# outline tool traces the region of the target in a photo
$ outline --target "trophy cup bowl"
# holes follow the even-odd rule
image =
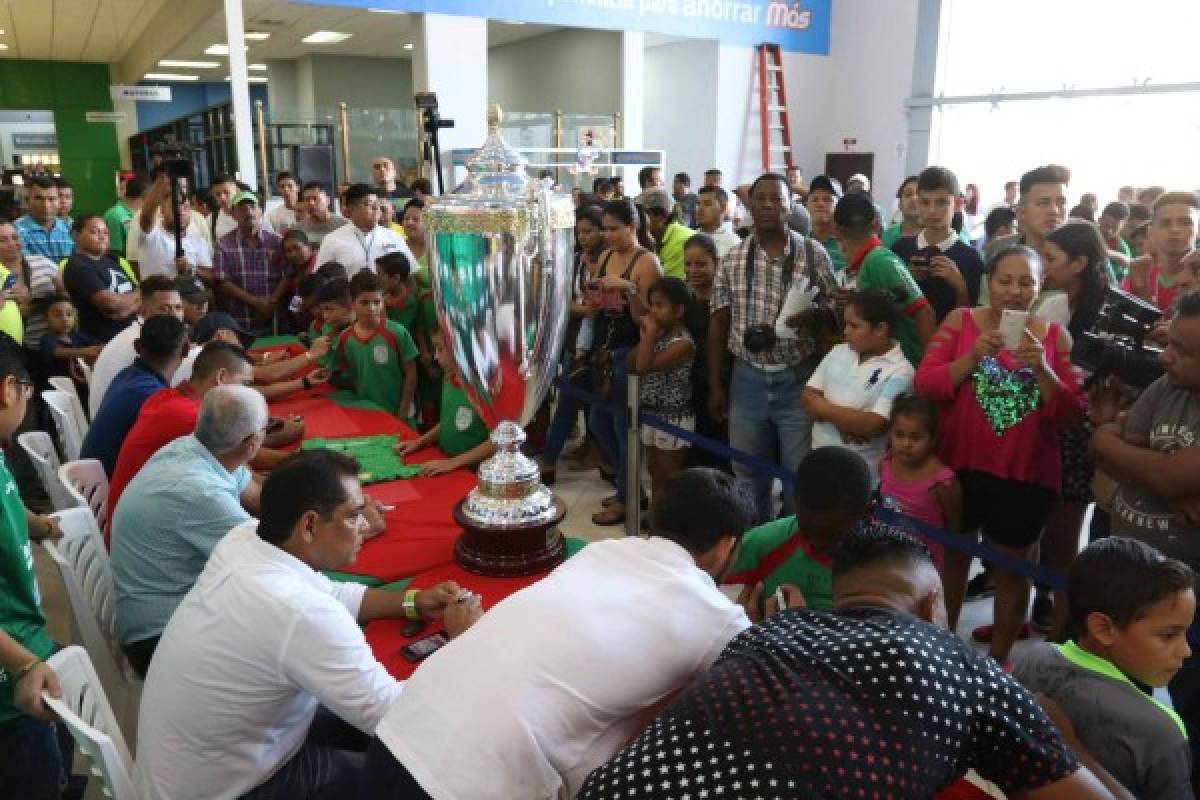
[[[468,180],[457,194],[441,196],[427,212],[429,266],[440,327],[467,396],[490,429],[498,451],[479,466],[477,487],[455,507],[454,518],[464,530],[455,546],[458,563],[470,571],[489,576],[529,575],[551,568],[563,559],[566,545],[556,527],[566,514],[566,505],[541,483],[538,465],[519,451],[526,437],[522,429],[538,409],[555,374],[568,316],[573,255],[574,210],[569,195],[553,192],[526,177],[524,159],[499,136],[500,109],[489,108],[489,136],[481,149],[467,162]]]

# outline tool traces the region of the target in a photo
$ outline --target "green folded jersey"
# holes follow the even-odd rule
[[[366,484],[420,476],[421,466],[405,465],[403,457],[395,453],[393,448],[399,438],[394,435],[374,435],[372,436],[341,438],[316,438],[305,440],[302,444],[302,449],[330,449],[345,453],[356,458],[359,464],[359,482]]]

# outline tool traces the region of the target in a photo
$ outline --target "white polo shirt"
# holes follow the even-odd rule
[[[807,383],[808,387],[822,391],[826,399],[835,405],[876,414],[886,419],[890,418],[893,403],[898,396],[912,390],[915,371],[898,344],[883,355],[872,357],[860,362],[859,355],[843,342],[835,346],[823,359]],[[824,421],[813,424],[812,448],[834,445],[845,447],[858,453],[868,463],[874,483],[878,483],[878,466],[887,445],[886,433],[861,444],[846,442],[838,428],[831,422]]]
[[[135,232],[138,239],[138,269],[142,279],[154,274],[162,274],[175,279],[179,274],[175,264],[175,241],[173,231],[169,232],[163,228],[161,224],[156,223],[149,233],[145,233],[138,227]],[[211,245],[199,236],[193,233],[190,226],[181,238],[185,257],[196,267],[212,268],[213,256]]]
[[[750,625],[742,609],[729,600],[683,548],[664,538],[606,540],[589,545],[543,580],[501,601],[470,629],[429,658],[406,683],[405,689],[375,733],[427,792],[440,800],[573,798],[589,773],[610,757],[656,713],[657,706],[713,663],[730,639]]]
[[[256,535],[257,520],[234,527],[216,546],[206,566],[167,624],[150,666],[140,708],[136,779],[143,797],[206,800],[234,799],[270,779],[301,747],[319,704],[365,732],[372,731],[403,688],[375,659],[356,620],[365,586],[332,582],[302,562]]]
[[[343,226],[325,235],[318,251],[317,264],[321,265],[333,260],[345,266],[348,276],[352,277],[355,273],[364,268],[374,271],[376,259],[388,253],[399,251],[408,256],[414,271],[419,268],[416,261],[403,238],[388,228],[377,226],[370,232],[365,233],[352,223]]]

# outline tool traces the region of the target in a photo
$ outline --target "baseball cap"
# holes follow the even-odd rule
[[[258,205],[258,197],[253,192],[245,191],[241,191],[234,195],[231,202],[231,206],[235,207],[244,202],[248,201],[252,202],[256,205]]]
[[[668,212],[672,210],[675,204],[675,200],[671,194],[667,189],[660,187],[655,187],[644,190],[636,199],[637,204],[647,211],[652,210],[659,210]]]
[[[811,180],[809,186],[809,196],[815,191],[822,190],[829,192],[836,198],[840,199],[843,195],[842,186],[838,180],[829,176],[823,175],[818,175]]]
[[[848,184],[857,181],[861,183],[863,187],[863,191],[869,191],[871,185],[868,177],[861,173],[858,173],[851,176],[848,180]]]
[[[207,299],[207,292],[203,284],[198,278],[191,276],[182,276],[176,279],[176,288],[181,297],[190,302],[198,302],[202,299]]]
[[[192,337],[194,341],[200,344],[208,343],[219,330],[229,330],[234,332],[238,337],[243,347],[249,347],[255,337],[237,323],[229,314],[222,312],[211,312],[199,320],[192,331]]]

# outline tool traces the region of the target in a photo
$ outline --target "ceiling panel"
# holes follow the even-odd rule
[[[119,60],[143,32],[147,23],[167,0],[21,0],[0,5],[0,26],[5,32],[0,39],[9,49],[0,51],[0,58],[98,62],[105,63]]]

